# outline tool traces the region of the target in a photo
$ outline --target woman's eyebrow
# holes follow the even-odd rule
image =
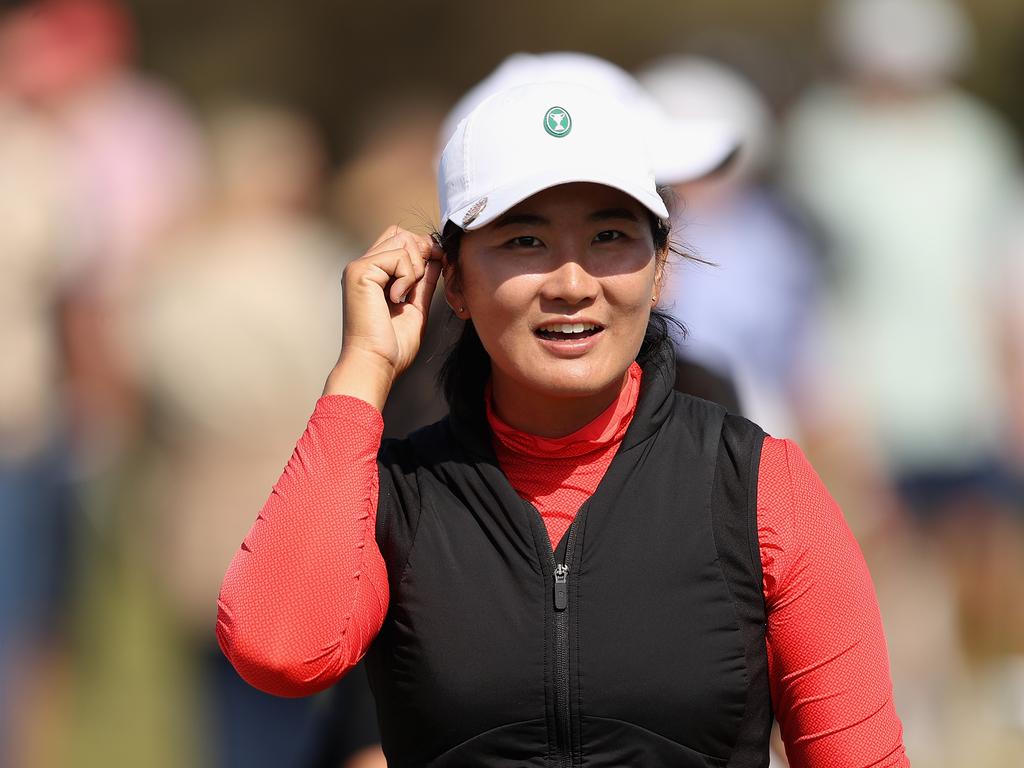
[[[590,214],[587,218],[591,221],[602,221],[612,219],[624,219],[633,222],[639,222],[640,220],[636,214],[628,209],[622,208],[612,208],[608,209],[603,209]]]
[[[513,225],[530,225],[537,226],[550,224],[549,220],[539,215],[522,213],[524,214],[507,214],[497,219],[493,225],[495,229]]]

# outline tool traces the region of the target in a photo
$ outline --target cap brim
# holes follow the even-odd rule
[[[666,119],[661,131],[652,136],[651,150],[654,161],[657,183],[671,185],[696,180],[718,169],[740,146],[740,140],[734,129],[721,121],[686,119]]]
[[[565,168],[555,168],[492,191],[469,204],[450,213],[446,218],[467,231],[479,229],[492,222],[517,204],[546,189],[568,183],[584,182],[600,184],[617,189],[632,197],[662,221],[669,220],[669,213],[661,196],[653,189],[640,189],[614,178],[594,174],[592,168],[568,173]],[[470,211],[479,208],[475,217],[469,218]]]

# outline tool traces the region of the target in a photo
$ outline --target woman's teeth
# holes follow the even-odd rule
[[[562,333],[578,333],[595,328],[596,326],[580,323],[573,324],[563,324],[549,327],[545,330],[551,330]]]
[[[592,335],[600,330],[599,326],[591,324],[579,323],[565,323],[561,324],[555,324],[538,329],[537,334],[544,338],[551,339],[564,338],[568,336],[587,336]]]

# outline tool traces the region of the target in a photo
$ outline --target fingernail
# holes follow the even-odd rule
[[[408,293],[406,293],[399,297],[398,302],[401,303],[405,303],[408,295]]]

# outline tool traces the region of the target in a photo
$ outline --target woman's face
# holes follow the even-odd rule
[[[464,233],[455,280],[446,280],[447,299],[463,319],[470,319],[491,359],[494,389],[549,398],[582,397],[618,391],[623,375],[639,351],[660,282],[662,258],[656,257],[648,210],[628,194],[599,184],[575,183],[549,188],[525,200],[485,227]]]

